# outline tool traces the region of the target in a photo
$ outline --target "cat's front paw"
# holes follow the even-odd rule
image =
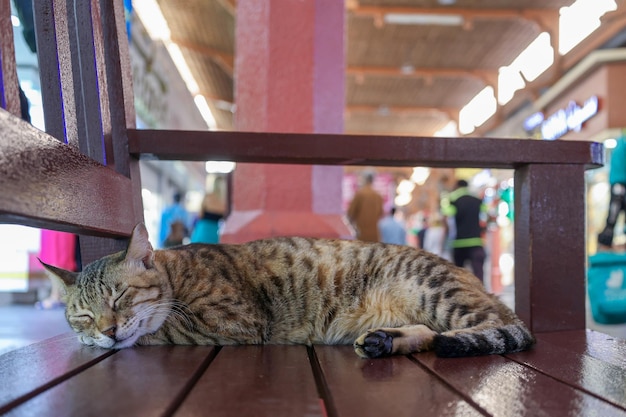
[[[95,346],[95,342],[94,339],[88,336],[82,335],[78,335],[78,338],[81,343],[88,346]]]
[[[353,345],[357,355],[363,358],[377,358],[391,355],[393,344],[393,336],[383,330],[379,329],[377,330],[371,330],[357,338]]]

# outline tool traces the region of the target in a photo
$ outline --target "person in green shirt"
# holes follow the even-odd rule
[[[465,263],[469,260],[472,271],[482,282],[484,277],[484,262],[486,257],[482,238],[483,228],[481,225],[481,214],[487,210],[481,199],[470,194],[467,181],[460,179],[457,183],[454,191],[450,193],[449,198],[443,200],[441,205],[442,212],[445,216],[453,218],[455,223],[456,233],[451,243],[453,254],[454,262],[457,266],[464,267]]]

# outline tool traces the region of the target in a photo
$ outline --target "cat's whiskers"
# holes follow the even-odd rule
[[[137,319],[142,320],[149,318],[162,318],[168,321],[174,319],[179,321],[189,329],[193,329],[193,324],[188,314],[193,314],[187,305],[181,302],[176,300],[170,301],[162,301],[149,304],[147,308],[141,310],[138,314]]]

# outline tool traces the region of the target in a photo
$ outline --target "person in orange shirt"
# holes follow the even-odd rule
[[[363,186],[358,190],[349,206],[347,214],[348,219],[356,230],[356,236],[359,240],[376,242],[380,241],[380,233],[378,227],[378,222],[383,215],[383,199],[373,188],[374,174],[369,172],[364,174],[363,179]]]

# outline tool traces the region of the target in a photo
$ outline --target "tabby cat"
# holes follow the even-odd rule
[[[356,241],[303,238],[274,238],[237,245],[207,245],[195,244],[164,250],[153,250],[145,226],[139,223],[134,229],[127,250],[105,257],[86,266],[82,272],[76,273],[45,265],[53,277],[59,279],[65,288],[66,316],[70,325],[84,344],[116,349],[139,345],[178,344],[226,345],[235,344],[352,344],[358,356],[369,358],[431,350],[444,357],[507,353],[529,349],[534,343],[534,338],[521,321],[494,296],[486,293],[480,281],[470,273],[432,254],[409,247]]]

